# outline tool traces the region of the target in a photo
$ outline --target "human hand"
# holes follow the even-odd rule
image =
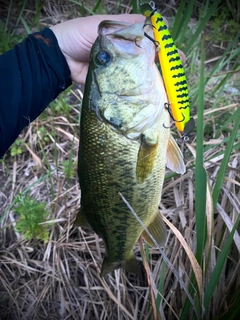
[[[120,15],[97,15],[73,19],[56,25],[51,27],[51,29],[54,33],[58,41],[59,46],[62,52],[65,57],[71,72],[71,77],[74,82],[84,84],[86,77],[89,63],[90,53],[91,48],[97,36],[98,26],[102,20],[114,20],[132,23],[132,24],[146,21],[144,15],[134,14],[122,14]],[[186,59],[184,54],[180,51],[179,51],[181,58],[184,64]]]
[[[69,66],[71,72],[71,76],[72,80],[78,83],[84,83],[86,78],[89,63],[90,53],[91,48],[97,36],[98,26],[102,20],[115,20],[127,22],[134,24],[135,23],[144,21],[145,17],[141,15],[131,14],[123,14],[119,15],[97,15],[80,18],[78,18],[61,23],[51,27],[51,29],[54,33],[58,41],[59,46],[66,59]]]

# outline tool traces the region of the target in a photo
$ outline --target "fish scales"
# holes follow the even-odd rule
[[[90,62],[84,95],[81,115],[79,157],[78,168],[81,192],[81,208],[76,221],[79,226],[90,225],[95,232],[104,240],[105,248],[105,256],[102,266],[101,275],[105,276],[109,272],[119,268],[124,268],[131,272],[136,272],[138,267],[137,261],[133,255],[133,249],[141,234],[152,245],[142,227],[119,196],[120,191],[159,243],[164,240],[166,231],[158,210],[166,165],[177,172],[183,173],[185,169],[181,152],[170,135],[170,130],[165,128],[170,124],[168,111],[163,107],[166,100],[166,95],[161,78],[154,62],[155,54],[154,45],[150,46],[143,32],[143,24],[131,25],[114,21],[103,21],[99,27],[99,35],[92,49]]]

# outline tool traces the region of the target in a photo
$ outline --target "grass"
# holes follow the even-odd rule
[[[161,248],[149,248],[140,240],[134,251],[139,260],[143,260],[147,273],[147,281],[127,274],[120,269],[101,280],[99,271],[104,252],[103,241],[90,231],[72,226],[80,204],[80,193],[76,169],[79,137],[79,124],[82,87],[75,85],[63,94],[37,119],[25,129],[0,164],[0,303],[1,319],[200,319],[236,319],[240,312],[240,258],[239,214],[240,210],[240,145],[239,48],[239,32],[237,27],[240,17],[235,13],[240,12],[239,4],[234,1],[217,1],[187,6],[185,0],[181,0],[177,9],[161,4],[161,12],[168,18],[176,44],[187,54],[186,74],[188,79],[193,116],[196,120],[196,129],[191,138],[191,143],[182,146],[187,170],[181,177],[167,170],[160,208],[169,230],[165,246]],[[11,2],[2,5],[2,20],[0,24],[0,52],[6,51],[30,32],[65,19],[97,13],[130,12],[129,2],[119,1],[106,2],[96,1],[81,2],[70,0],[58,0],[44,7],[37,1]],[[18,219],[19,198],[28,209],[30,202],[37,216],[38,209],[48,212],[37,225],[48,233],[40,240],[33,237],[27,240],[16,226]],[[131,1],[134,13],[138,11],[138,1]],[[173,127],[173,135],[178,138],[177,132]]]

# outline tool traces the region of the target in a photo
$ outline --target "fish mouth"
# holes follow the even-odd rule
[[[146,46],[142,45],[144,41],[144,34],[143,23],[131,24],[124,22],[115,21],[109,20],[105,20],[100,23],[98,32],[100,41],[100,47],[105,49],[110,48],[114,51],[120,53],[122,57],[131,59],[132,57],[143,53],[144,50],[146,50]]]
[[[109,36],[130,41],[135,41],[139,39],[140,40],[144,38],[144,28],[143,30],[144,23],[140,23],[132,24],[125,22],[110,20],[103,20],[99,25],[98,30],[98,34],[101,35],[105,36]]]

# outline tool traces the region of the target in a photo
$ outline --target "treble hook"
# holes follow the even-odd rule
[[[172,114],[170,109],[170,105],[169,103],[165,103],[164,106],[165,108],[168,112],[171,118],[174,122],[181,122],[185,120],[185,117],[182,113],[183,118],[182,120],[178,120],[174,119],[173,115]],[[165,125],[163,122],[163,127],[167,129],[169,129],[173,126],[172,125],[168,126],[170,127],[166,126]]]
[[[185,117],[183,113],[182,112],[183,119],[182,120],[178,120],[174,119],[174,118],[171,112],[170,108],[170,104],[169,103],[165,103],[164,106],[165,108],[168,112],[171,118],[174,122],[183,122],[185,119]]]
[[[157,53],[160,49],[160,45],[158,41],[157,41],[146,33],[147,32],[144,32],[144,36],[145,36],[152,42],[153,42],[156,48]],[[151,24],[144,24],[143,28],[149,25],[153,28],[154,28],[156,27]]]

